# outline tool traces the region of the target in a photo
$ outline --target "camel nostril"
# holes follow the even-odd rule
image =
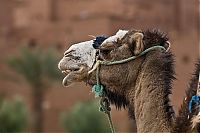
[[[64,57],[67,57],[71,54],[68,53],[64,53]]]
[[[69,50],[64,52],[64,56],[66,57],[72,54],[70,53],[76,50]]]
[[[66,51],[64,54],[64,57],[66,57],[71,53]]]

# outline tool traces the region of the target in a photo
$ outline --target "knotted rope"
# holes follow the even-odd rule
[[[100,101],[100,105],[99,110],[107,115],[108,120],[109,122],[110,128],[112,133],[115,133],[115,131],[111,117],[111,112],[110,114],[111,109],[109,100],[105,97],[104,90],[103,86],[100,84],[99,77],[99,73],[100,67],[97,67],[96,76],[96,85],[93,86],[92,91],[93,92],[95,93],[95,97],[101,97]]]
[[[101,112],[104,112],[107,116],[109,122],[110,128],[112,133],[115,133],[115,131],[111,117],[110,111],[111,111],[110,103],[108,99],[104,96],[103,96],[100,101],[100,108],[99,108]]]

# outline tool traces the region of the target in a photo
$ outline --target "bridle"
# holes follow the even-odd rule
[[[138,55],[134,56],[132,56],[128,58],[122,60],[116,61],[109,61],[103,60],[105,61],[98,60],[98,57],[96,57],[96,62],[93,67],[88,73],[89,74],[96,70],[100,65],[104,65],[108,66],[113,65],[126,63],[135,59],[146,54],[147,53],[153,50],[158,49],[165,50],[167,53],[169,50],[170,44],[169,47],[166,49],[165,47],[161,46],[156,45],[158,46],[153,46],[145,50]]]

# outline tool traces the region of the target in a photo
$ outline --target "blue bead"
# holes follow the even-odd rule
[[[101,85],[94,85],[92,88],[92,92],[96,93],[95,94],[95,97],[101,97],[103,94],[103,86]]]

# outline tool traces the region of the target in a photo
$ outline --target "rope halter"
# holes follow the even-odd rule
[[[141,56],[142,56],[150,51],[157,49],[161,49],[166,51],[167,52],[168,52],[170,47],[170,42],[169,44],[168,42],[169,46],[166,50],[166,48],[162,46],[153,46],[145,50],[138,55],[136,56],[132,56],[126,59],[121,60],[117,61],[105,61],[97,60],[95,64],[92,69],[87,73],[90,74],[94,71],[101,65],[107,65],[107,66],[111,65],[122,64],[128,62],[137,58]]]

